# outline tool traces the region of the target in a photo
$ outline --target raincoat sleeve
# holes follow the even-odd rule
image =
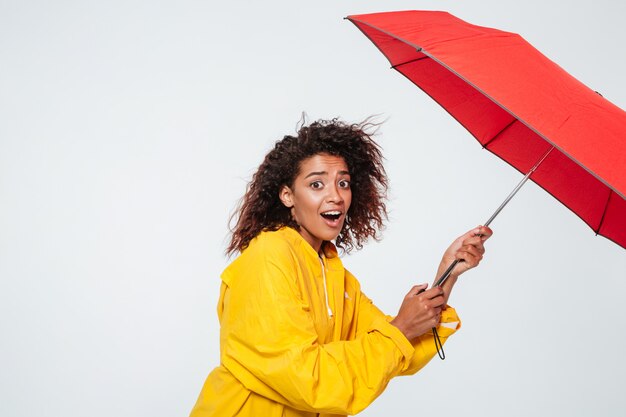
[[[428,332],[416,339],[413,343],[414,352],[409,363],[400,373],[400,375],[413,375],[421,369],[436,355],[437,351],[432,332]],[[391,321],[394,317],[386,315],[374,305],[371,299],[361,292],[357,332],[357,335],[367,332],[370,327],[372,322],[379,320]],[[437,329],[442,345],[446,342],[448,337],[455,333],[460,327],[460,320],[454,308],[448,306],[442,313],[440,324]],[[406,339],[402,333],[402,337]]]
[[[221,309],[221,325],[222,363],[247,389],[272,400],[300,410],[341,414],[356,414],[372,402],[384,389],[391,378],[409,369],[414,349],[398,329],[388,323],[384,316],[373,318],[365,331],[354,340],[320,344],[308,307],[303,301],[296,280],[298,272],[293,259],[275,253],[285,251],[274,247],[259,254],[250,254],[245,266],[238,268],[235,276],[223,274],[222,296],[217,310]]]

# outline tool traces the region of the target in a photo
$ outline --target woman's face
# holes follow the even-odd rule
[[[323,241],[330,241],[336,238],[342,229],[346,215],[351,203],[352,193],[350,187],[350,175],[346,164],[343,158],[326,154],[318,154],[302,161],[292,187],[285,186],[279,191],[279,196],[284,205],[290,208],[293,218],[300,227],[300,233],[304,238],[318,253]]]

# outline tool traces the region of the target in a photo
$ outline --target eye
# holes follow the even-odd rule
[[[323,188],[324,185],[322,181],[318,180],[310,183],[310,187],[314,189],[319,189]]]
[[[350,181],[348,180],[342,179],[344,180],[340,180],[338,184],[340,188],[347,189],[351,188],[350,187]]]

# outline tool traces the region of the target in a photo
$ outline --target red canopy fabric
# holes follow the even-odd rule
[[[532,176],[532,180],[574,212],[596,232],[626,248],[626,112],[580,82],[542,54],[517,34],[469,24],[446,12],[428,11],[405,11],[357,15],[347,17],[380,49],[394,67],[436,101],[469,131],[483,146],[523,173],[527,173],[551,147],[555,148]]]

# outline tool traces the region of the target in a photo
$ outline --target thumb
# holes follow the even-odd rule
[[[481,234],[481,230],[482,226],[480,225],[466,233],[467,236],[470,237],[476,236]]]

